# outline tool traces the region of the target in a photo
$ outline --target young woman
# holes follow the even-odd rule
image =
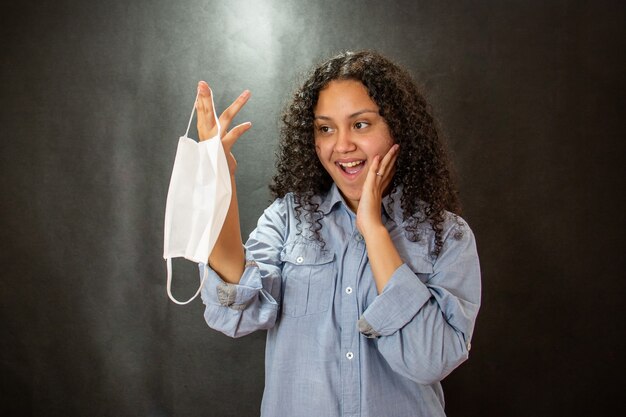
[[[241,240],[234,175],[237,165],[229,149],[250,126],[249,122],[231,129],[222,139],[229,161],[234,189],[230,209],[216,246],[209,258],[211,274],[202,292],[207,325],[235,338],[259,329],[267,329],[265,386],[261,416],[327,417],[444,416],[444,400],[440,381],[467,358],[480,299],[480,272],[474,237],[466,222],[458,216],[459,208],[445,153],[427,104],[407,72],[380,55],[365,51],[338,55],[317,67],[295,95],[284,115],[276,173],[270,187],[276,200],[262,215],[244,247]],[[208,84],[200,82],[197,106],[199,139],[211,138],[216,131]],[[247,90],[219,118],[225,130],[249,97]]]

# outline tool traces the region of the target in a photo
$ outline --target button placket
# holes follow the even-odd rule
[[[358,385],[361,375],[361,369],[356,355],[359,351],[360,339],[360,334],[355,324],[358,320],[358,298],[356,294],[359,272],[366,256],[364,237],[358,231],[354,222],[355,218],[351,217],[352,234],[347,243],[347,249],[346,261],[343,265],[341,284],[337,287],[338,293],[343,289],[344,295],[338,299],[341,304],[340,316],[342,325],[341,332],[341,347],[345,360],[341,360],[341,372],[343,415],[357,416],[360,403],[360,391],[353,388]]]

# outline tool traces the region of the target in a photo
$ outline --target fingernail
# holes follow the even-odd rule
[[[200,81],[198,84],[197,91],[200,93],[206,93],[207,89],[208,90],[210,94],[210,89],[206,83],[207,82]]]
[[[250,96],[250,91],[248,90],[244,90],[241,95],[241,97],[246,98]]]

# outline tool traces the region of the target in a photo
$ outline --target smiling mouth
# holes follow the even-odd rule
[[[360,161],[342,162],[337,162],[336,165],[340,167],[341,170],[348,174],[352,175],[357,173],[363,168],[365,161],[363,160],[358,160]]]

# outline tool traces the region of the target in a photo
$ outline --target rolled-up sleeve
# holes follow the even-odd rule
[[[423,283],[406,263],[397,269],[383,291],[364,311],[358,323],[359,329],[364,336],[375,339],[378,349],[394,371],[421,384],[430,384],[441,380],[468,358],[470,343],[480,303],[481,291],[480,270],[474,235],[463,219],[458,218],[445,236],[442,252],[432,266],[432,272]]]
[[[203,264],[199,265],[201,276],[207,267],[209,276],[201,293],[205,308],[204,317],[210,327],[232,337],[244,336],[256,330],[272,328],[276,321],[280,305],[281,283],[281,268],[280,253],[282,249],[286,230],[286,213],[283,200],[278,198],[264,213],[259,220],[256,228],[251,234],[245,245],[246,267],[238,284],[225,283],[214,270]]]
[[[403,263],[394,273],[382,292],[368,308],[359,322],[359,330],[365,330],[368,324],[372,331],[379,336],[389,336],[402,328],[411,321],[426,302],[431,296],[430,291],[416,276],[407,265]]]

